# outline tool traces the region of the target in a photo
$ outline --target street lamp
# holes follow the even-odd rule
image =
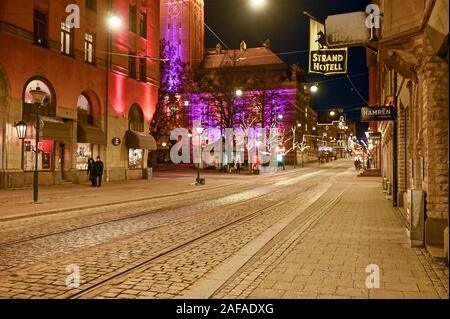
[[[317,93],[319,89],[318,86],[319,85],[312,85],[310,88],[310,92],[314,94],[315,93]]]
[[[108,29],[111,31],[116,31],[120,29],[122,25],[122,21],[121,20],[118,16],[113,15],[109,17],[107,23]]]
[[[284,116],[281,114],[279,114],[278,117],[279,120],[283,120]]]
[[[35,163],[34,172],[33,195],[33,199],[34,203],[38,203],[38,168],[39,146],[40,124],[40,115],[39,110],[41,105],[43,105],[44,101],[48,94],[40,89],[39,84],[35,89],[30,91],[32,98],[33,103],[36,109],[36,125],[35,152]]]
[[[266,0],[251,0],[251,4],[255,9],[259,9],[263,8],[266,4]]]
[[[196,130],[197,134],[198,132],[199,140],[199,152],[200,160],[198,164],[197,173],[197,182],[196,180],[197,185],[201,185],[200,172],[200,166],[202,162],[202,147],[201,142],[202,134],[204,130],[205,129],[201,127],[197,127]]]
[[[119,16],[111,14],[107,20],[107,52],[106,78],[106,86],[105,90],[106,94],[105,99],[105,130],[106,138],[108,141],[108,128],[109,106],[109,77],[112,64],[112,33],[118,31],[122,26],[122,22]],[[106,176],[106,180],[109,181],[109,172],[107,163],[108,157],[105,158]],[[112,2],[108,0],[108,10],[112,10]]]
[[[239,98],[243,96],[243,91],[241,89],[237,89],[235,92],[235,95]]]
[[[18,137],[20,140],[24,140],[26,135],[27,125],[22,121],[18,122],[20,123],[15,124],[16,132],[17,130]]]
[[[331,111],[330,114],[330,116],[334,117],[336,114],[336,112],[335,111]]]

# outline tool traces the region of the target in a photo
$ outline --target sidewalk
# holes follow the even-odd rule
[[[448,298],[448,265],[432,259],[424,249],[410,247],[399,214],[386,199],[380,188],[381,182],[379,178],[353,178],[346,176],[340,187],[344,188],[347,181],[352,185],[344,192],[339,202],[311,228],[304,232],[296,232],[278,246],[278,256],[276,251],[269,251],[259,258],[253,266],[249,266],[239,277],[231,282],[226,293],[228,298],[355,298],[406,298]],[[365,270],[370,265],[378,265],[380,272],[380,289],[367,289],[366,280],[370,273]]]
[[[216,176],[207,180],[207,185],[200,188],[193,185],[196,177],[195,172],[187,170],[183,171],[170,173],[166,172],[162,173],[155,173],[155,176],[150,180],[123,181],[117,182],[103,183],[101,188],[91,187],[89,183],[79,184],[70,184],[39,187],[39,204],[32,203],[33,193],[33,188],[29,187],[18,189],[0,189],[0,222],[3,221],[39,215],[50,214],[79,209],[134,201],[144,199],[149,199],[164,196],[171,196],[182,193],[209,189],[232,184],[230,180],[221,176]],[[212,174],[207,174],[211,177]]]

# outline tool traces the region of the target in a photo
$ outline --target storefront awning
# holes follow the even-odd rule
[[[70,142],[72,139],[72,127],[71,122],[66,122],[60,119],[49,117],[44,116],[40,116],[40,140],[46,140],[63,141]],[[32,132],[28,132],[28,134],[34,134],[34,126],[36,117],[33,115],[29,115],[23,120],[33,127]]]
[[[77,135],[77,142],[80,143],[86,143],[100,145],[105,145],[107,144],[106,139],[106,135],[100,128],[92,126],[84,125],[80,125],[78,126]]]
[[[153,150],[157,150],[157,145],[155,139],[151,135],[140,132],[128,130],[126,134],[126,146],[131,149],[136,149]]]

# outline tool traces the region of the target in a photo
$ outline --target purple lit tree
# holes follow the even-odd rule
[[[191,75],[187,65],[177,56],[175,48],[167,41],[163,39],[160,43],[161,60],[160,69],[160,87],[158,93],[158,100],[155,112],[150,123],[150,131],[159,145],[162,140],[169,143],[170,132],[174,129],[183,125],[186,120],[186,112],[183,99],[188,93],[192,84]],[[157,155],[157,154],[153,154],[152,162],[154,167]]]

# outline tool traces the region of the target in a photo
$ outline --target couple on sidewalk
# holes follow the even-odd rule
[[[92,157],[88,161],[88,169],[87,173],[91,182],[91,186],[94,187],[101,187],[103,171],[104,171],[104,165],[99,155],[96,162]]]

